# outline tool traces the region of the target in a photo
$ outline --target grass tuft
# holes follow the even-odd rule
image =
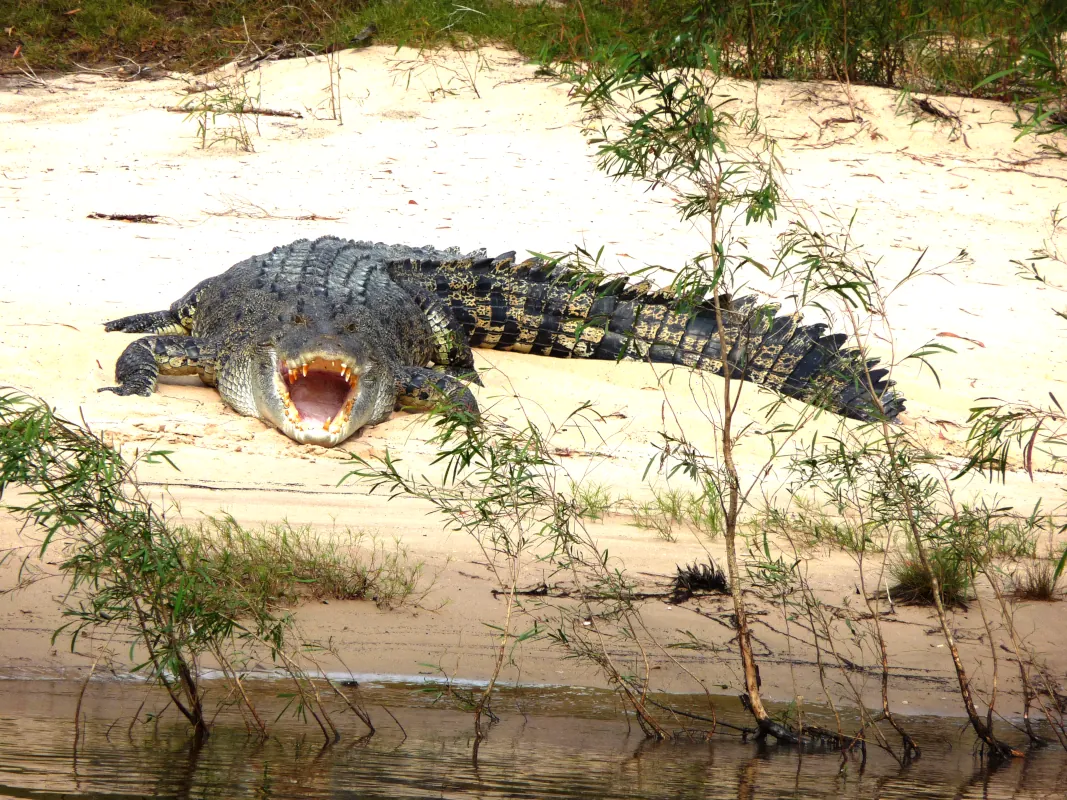
[[[578,517],[595,521],[601,520],[610,510],[615,502],[609,486],[602,484],[584,484],[572,483],[571,491],[576,511]]]
[[[329,599],[346,600],[371,600],[385,609],[399,606],[416,593],[423,575],[423,563],[411,563],[407,550],[397,541],[390,545],[361,533],[348,530],[328,535],[318,533],[309,526],[294,527],[288,523],[265,526],[258,531],[242,527],[231,516],[210,519],[196,529],[182,528],[178,531],[190,554],[218,581],[228,583],[268,606],[294,606],[303,602]]]
[[[668,542],[676,541],[675,529],[679,526],[688,526],[713,538],[721,530],[721,512],[717,498],[710,496],[710,492],[703,495],[684,490],[670,489],[654,490],[652,500],[640,502],[625,497],[620,502],[633,518],[632,524],[639,528],[655,531],[659,537]]]
[[[928,550],[927,557],[930,565],[939,582],[943,601],[946,606],[957,606],[965,609],[970,598],[972,583],[966,563],[953,551],[945,548]],[[907,554],[890,566],[890,573],[895,583],[889,590],[890,596],[894,602],[918,605],[934,605],[934,592],[931,577],[915,554]]]
[[[1022,565],[1021,572],[1017,571],[1013,577],[1013,594],[1018,600],[1050,602],[1062,599],[1063,590],[1059,587],[1059,582],[1063,569],[1063,558],[1058,565],[1050,559],[1036,559]]]

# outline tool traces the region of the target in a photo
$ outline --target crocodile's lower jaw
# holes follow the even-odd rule
[[[337,444],[347,428],[352,409],[358,394],[359,376],[348,364],[340,360],[314,357],[304,361],[288,361],[279,365],[277,385],[284,407],[286,419],[293,429],[292,437],[298,440],[322,444]]]

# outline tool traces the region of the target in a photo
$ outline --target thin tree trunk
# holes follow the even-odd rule
[[[738,640],[745,682],[746,695],[743,699],[756,720],[759,730],[758,739],[770,735],[781,741],[798,742],[798,737],[786,727],[772,720],[761,702],[758,671],[751,644],[751,634],[743,598],[736,552],[736,537],[740,511],[739,477],[733,457],[734,440],[732,434],[732,423],[736,400],[731,394],[731,366],[727,360],[731,348],[726,333],[718,291],[714,294],[714,307],[718,332],[724,384],[724,413],[721,437],[723,449],[723,463],[728,485],[724,532],[730,590],[737,622]]]

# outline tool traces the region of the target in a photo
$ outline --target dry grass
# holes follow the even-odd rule
[[[257,531],[242,527],[231,516],[213,518],[196,529],[179,529],[191,552],[220,581],[241,587],[243,592],[260,598],[269,605],[290,606],[312,600],[371,600],[382,607],[395,607],[413,598],[420,599],[428,590],[419,587],[424,575],[423,563],[412,562],[406,549],[398,542],[388,543],[348,529],[325,536],[308,527],[294,527],[287,523],[266,526]]]
[[[1058,585],[1060,575],[1055,563],[1047,559],[1037,559],[1023,563],[1013,576],[1013,594],[1018,600],[1050,602],[1062,599],[1063,591]]]

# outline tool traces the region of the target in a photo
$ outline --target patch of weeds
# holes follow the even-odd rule
[[[721,514],[716,501],[707,494],[701,495],[688,491],[671,489],[653,490],[653,497],[650,501],[639,502],[626,498],[619,502],[630,514],[636,527],[655,531],[658,536],[668,542],[676,542],[675,527],[680,526],[690,526],[713,537],[719,530]]]
[[[615,502],[610,487],[604,484],[586,484],[572,483],[571,490],[577,515],[581,518],[597,521],[601,520],[609,511]]]
[[[984,499],[974,504],[961,504],[952,516],[946,518],[943,528],[945,538],[976,563],[981,564],[998,558],[1017,559],[1037,558],[1039,538],[1048,534],[1050,541],[1059,527],[1055,514],[1042,510],[1040,500],[1028,515],[1017,514],[1011,507],[1002,506],[995,497],[988,501]]]
[[[774,533],[788,534],[788,538],[804,548],[824,547],[841,550],[855,554],[863,552],[884,552],[887,545],[884,537],[875,538],[870,535],[870,528],[857,521],[841,516],[833,516],[809,500],[794,495],[791,503],[796,510],[789,512],[771,507],[765,509],[755,525],[765,527]]]
[[[259,88],[254,98],[250,92],[246,73],[241,73],[226,80],[220,81],[214,89],[185,101],[177,107],[187,112],[186,119],[195,119],[197,124],[197,137],[200,142],[200,148],[205,150],[214,145],[225,142],[233,142],[236,149],[245,152],[255,152],[246,116],[253,115],[255,131],[259,135],[258,118],[254,111],[258,106],[261,93]],[[228,124],[219,126],[219,118],[226,120]]]
[[[470,46],[447,51],[440,48],[427,48],[420,51],[415,58],[391,60],[390,69],[398,82],[402,81],[407,89],[411,88],[413,81],[419,81],[427,92],[429,101],[433,101],[448,96],[454,96],[466,91],[480,99],[481,95],[478,86],[479,73],[488,65],[480,49]]]
[[[230,515],[211,519],[196,529],[180,528],[177,533],[184,541],[191,557],[220,582],[229,582],[267,606],[291,606],[311,600],[372,600],[382,608],[397,607],[416,595],[417,599],[425,596],[428,589],[419,589],[424,569],[423,563],[412,563],[406,548],[397,540],[392,545],[351,530],[326,535],[318,533],[309,526],[295,527],[287,523],[266,526],[257,531],[242,527]]]
[[[965,609],[971,597],[972,581],[968,566],[955,551],[949,548],[930,549],[926,552],[927,559],[940,587],[943,603],[947,606],[956,606]],[[918,605],[934,605],[935,597],[931,576],[915,553],[909,553],[902,556],[889,566],[894,585],[888,590],[893,602]]]
[[[1020,600],[1050,602],[1060,599],[1062,592],[1058,585],[1059,579],[1062,572],[1063,561],[1058,565],[1047,559],[1038,559],[1023,564],[1013,577],[1013,583],[1012,592],[1015,598]]]
[[[1058,528],[1050,527],[1048,533],[1048,543],[1047,558],[1038,558],[1036,552],[1031,560],[1021,566],[1021,575],[1018,570],[1013,577],[1013,594],[1018,599],[1050,602],[1059,599],[1063,592],[1058,584],[1067,566],[1067,547],[1063,547],[1062,553],[1057,557],[1054,550],[1054,533],[1063,533],[1067,525]]]
[[[200,70],[232,61],[243,54],[267,51],[288,42],[311,54],[359,45],[358,36],[370,24],[376,25],[375,43],[427,48],[445,46],[470,47],[471,41],[508,45],[530,58],[585,57],[595,44],[609,45],[625,38],[639,43],[641,36],[632,30],[650,24],[656,15],[642,3],[625,8],[611,3],[569,4],[520,4],[499,0],[469,0],[461,5],[449,0],[400,0],[354,4],[347,0],[188,0],[178,3],[155,0],[80,0],[75,11],[66,0],[15,0],[0,11],[0,70],[6,71],[23,56],[37,69],[71,69],[75,64],[100,65],[127,57],[140,63],[165,62],[169,69]]]
[[[1019,519],[1005,520],[993,525],[989,532],[989,538],[991,554],[995,556],[1016,559],[1037,557],[1037,539],[1040,532],[1033,518]]]
[[[500,44],[547,65],[565,60],[593,60],[612,49],[627,45],[654,65],[682,66],[682,45],[698,35],[724,74],[754,79],[835,80],[987,96],[1016,101],[1022,111],[1020,125],[1043,132],[1063,130],[1065,50],[1061,41],[1067,14],[1054,0],[1019,0],[1009,4],[967,0],[952,4],[920,2],[904,14],[892,2],[850,6],[845,12],[836,5],[766,0],[753,16],[753,4],[655,2],[516,3],[503,0],[395,0],[354,4],[346,0],[184,0],[180,3],[157,0],[80,0],[73,9],[67,0],[13,0],[0,11],[0,72],[15,72],[18,65],[41,69],[71,69],[77,64],[100,65],[125,58],[185,70],[208,68],[288,42],[311,54],[360,45],[359,35],[369,23],[377,26],[376,42],[424,49],[447,46],[469,49],[471,42]]]
[[[668,542],[676,542],[674,531],[674,521],[668,516],[664,515],[657,502],[653,500],[640,503],[628,500],[627,507],[633,520],[632,525],[645,530],[654,530],[658,537]]]

